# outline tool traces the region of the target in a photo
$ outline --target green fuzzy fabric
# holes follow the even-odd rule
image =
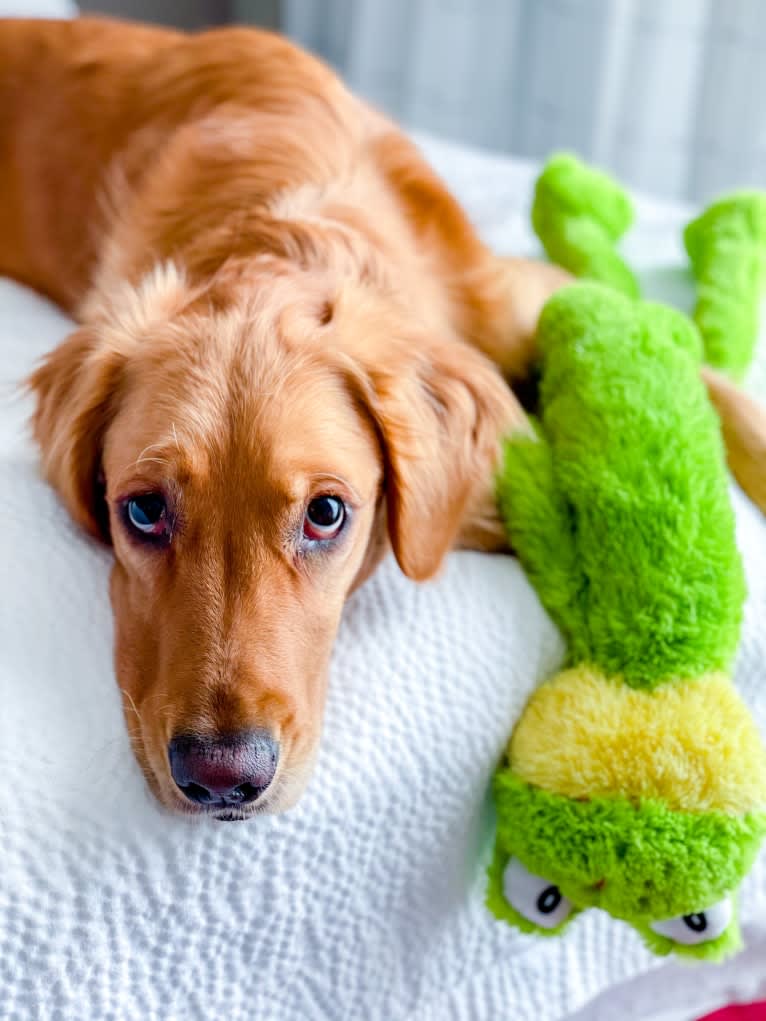
[[[627,193],[605,174],[588,167],[570,154],[559,154],[548,160],[536,184],[532,213],[533,226],[550,259],[570,271],[573,275],[602,282],[629,296],[636,297],[640,294],[637,280],[615,250],[615,244],[633,222],[634,214],[632,203]]]
[[[736,378],[741,378],[750,362],[758,334],[761,298],[766,290],[766,192],[739,192],[719,200],[685,228],[684,239],[697,284],[697,302],[693,316],[704,338],[706,361],[712,366],[728,372]]]
[[[600,908],[634,926],[654,952],[662,954],[672,952],[715,959],[734,951],[739,938],[736,918],[717,940],[684,947],[650,929],[650,922],[700,911],[730,894],[751,867],[766,829],[766,813],[752,813],[745,817],[714,813],[683,813],[670,811],[662,802],[646,801],[636,805],[622,798],[576,801],[531,787],[505,768],[496,774],[494,788],[498,825],[494,859],[489,870],[487,905],[494,914],[527,932],[549,935],[560,934],[580,909]],[[542,930],[517,913],[505,900],[501,879],[509,856],[516,856],[535,874],[556,885],[577,909],[556,929]]]
[[[635,302],[596,284],[576,284],[555,294],[544,307],[537,334],[545,365],[540,394],[541,416],[539,437],[508,440],[497,488],[501,510],[514,546],[543,603],[568,639],[571,662],[593,661],[609,676],[620,675],[632,687],[650,689],[674,677],[691,677],[729,667],[737,647],[744,594],[743,570],[737,552],[720,429],[699,377],[701,349],[698,333],[686,317],[664,306]]]

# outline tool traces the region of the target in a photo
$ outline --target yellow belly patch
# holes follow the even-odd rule
[[[549,791],[575,799],[617,796],[660,799],[674,810],[740,813],[766,807],[766,751],[755,724],[727,675],[712,673],[691,681],[674,681],[649,692],[632,689],[616,678],[607,678],[594,667],[583,665],[563,672],[540,687],[532,697],[511,738],[509,753],[512,768],[521,779]]]

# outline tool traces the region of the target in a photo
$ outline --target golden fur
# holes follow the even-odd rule
[[[173,734],[210,735],[266,727],[282,745],[277,777],[255,807],[276,810],[292,804],[305,783],[318,739],[330,652],[345,598],[373,569],[389,546],[410,578],[432,577],[451,546],[501,550],[505,540],[494,510],[490,473],[502,432],[525,427],[522,411],[503,379],[523,375],[534,357],[534,326],[541,303],[567,278],[553,267],[496,257],[480,243],[461,209],[410,143],[393,125],[352,96],[326,67],[278,36],[244,28],[191,35],[86,17],[72,22],[0,21],[0,270],[50,296],[77,319],[80,326],[34,373],[35,431],[47,477],[77,522],[115,548],[111,591],[116,623],[116,669],[136,752],[156,793],[167,806],[192,811],[169,777],[167,746]],[[130,493],[162,491],[179,512],[172,544],[162,551],[132,542],[118,510]],[[350,507],[350,523],[332,549],[307,556],[297,542],[307,502],[320,493],[335,493]]]

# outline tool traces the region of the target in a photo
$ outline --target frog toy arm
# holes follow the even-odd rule
[[[736,379],[740,379],[750,363],[758,333],[761,300],[766,292],[766,193],[752,191],[734,193],[715,202],[685,228],[684,240],[696,282],[697,296],[694,317],[704,340],[706,361],[711,366],[728,372]]]
[[[550,259],[575,275],[607,284],[630,296],[639,297],[639,285],[634,275],[618,253],[616,244],[633,222],[634,212],[630,196],[605,174],[587,166],[570,154],[563,153],[550,158],[536,184],[532,213],[533,226]]]

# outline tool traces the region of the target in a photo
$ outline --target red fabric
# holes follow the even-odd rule
[[[766,1021],[766,1000],[761,1002],[748,1005],[735,1005],[727,1007],[699,1019],[699,1021]]]

